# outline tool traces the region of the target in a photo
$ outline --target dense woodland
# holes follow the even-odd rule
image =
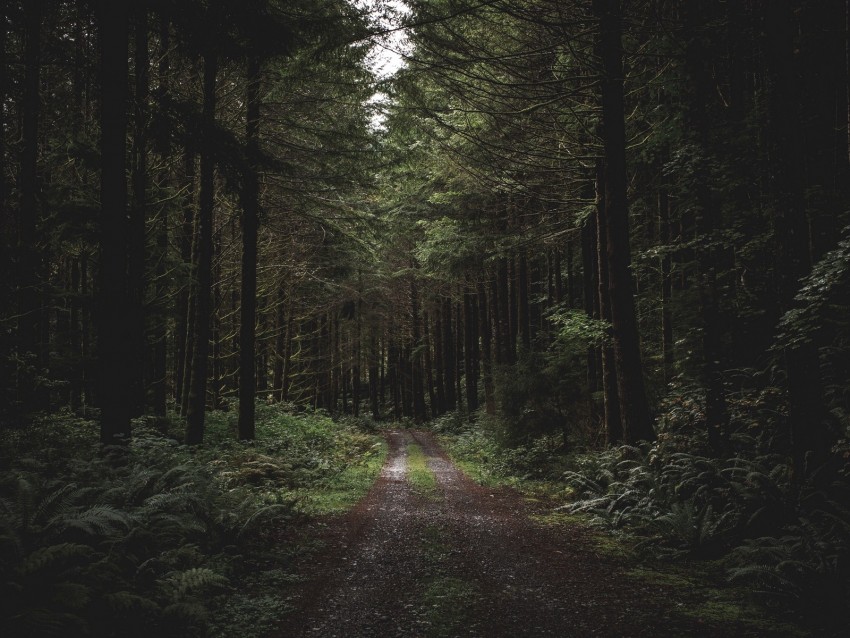
[[[222,441],[262,440],[271,410],[375,428],[380,421],[437,426],[461,435],[470,456],[489,450],[505,472],[556,478],[571,485],[570,507],[614,528],[633,526],[668,555],[727,559],[731,577],[814,626],[830,628],[834,611],[847,604],[850,557],[850,313],[850,9],[844,0],[407,0],[404,5],[333,0],[3,0],[0,21],[0,392],[3,574],[6,581],[49,578],[22,574],[36,547],[90,546],[69,523],[67,539],[44,519],[39,545],[21,498],[42,509],[66,496],[68,509],[90,516],[89,536],[123,530],[128,504],[63,491],[77,439],[90,438],[100,476],[132,476],[124,457],[176,440],[190,447],[155,457],[162,476],[185,455],[211,454]],[[55,622],[27,616],[7,596],[0,609],[19,635],[53,635]],[[394,75],[375,69],[376,44],[397,49],[405,65]],[[171,609],[158,627],[200,627],[204,622]],[[78,633],[110,636],[102,608]],[[199,560],[182,565],[215,586],[216,568]],[[61,615],[64,635],[97,593]],[[98,473],[74,467],[72,485],[82,488]],[[56,438],[75,441],[38,462]],[[81,548],[66,561],[89,561]],[[210,442],[210,422],[224,425]],[[388,39],[401,25],[405,39]]]

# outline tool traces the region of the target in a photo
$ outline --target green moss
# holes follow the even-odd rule
[[[415,443],[408,443],[407,448],[408,459],[407,457],[408,470],[407,475],[408,481],[415,491],[421,495],[431,498],[436,498],[437,488],[437,483],[436,478],[431,470],[427,467],[427,460],[420,446]]]

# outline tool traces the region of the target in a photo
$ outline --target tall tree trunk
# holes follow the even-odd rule
[[[259,189],[258,168],[260,110],[260,61],[256,55],[250,55],[247,72],[248,79],[246,93],[246,150],[248,157],[248,168],[245,175],[242,199],[242,243],[239,372],[239,400],[238,433],[240,440],[253,440],[255,436],[255,405],[256,385],[255,372],[257,269],[258,249]]]
[[[483,381],[485,397],[485,410],[488,415],[495,415],[495,401],[493,377],[492,344],[492,331],[485,285],[483,281],[479,281],[477,287],[479,306],[479,317],[481,345],[481,355],[483,374]]]
[[[438,416],[446,412],[446,401],[445,368],[443,359],[444,353],[443,340],[444,334],[442,324],[442,304],[438,302],[435,309],[435,316],[433,333],[434,337],[434,360],[436,391],[436,407],[434,416]]]
[[[442,341],[446,400],[446,407],[449,412],[457,409],[457,397],[455,371],[456,371],[454,334],[452,326],[452,303],[450,297],[444,297],[443,302],[442,318],[443,326],[443,337]]]
[[[498,285],[498,296],[500,336],[499,340],[502,345],[502,354],[500,358],[501,364],[512,365],[516,360],[515,338],[512,334],[511,290],[508,263],[508,259],[504,257],[499,257],[497,277]]]
[[[152,384],[152,403],[153,413],[160,418],[166,415],[168,362],[166,307],[165,302],[168,296],[167,266],[168,252],[168,230],[169,226],[168,205],[162,205],[158,213],[157,236],[157,245],[154,294],[156,307],[153,318],[152,335],[153,347]],[[156,92],[156,98],[161,109],[165,108],[168,90],[166,82],[170,71],[170,26],[167,18],[162,18],[160,25],[160,54],[158,68],[158,86]],[[167,183],[171,177],[167,167],[160,173],[160,185]],[[157,145],[160,156],[166,156],[168,149],[167,143],[160,140]]]
[[[463,292],[464,330],[464,359],[465,381],[468,413],[470,417],[479,408],[477,386],[477,380],[475,372],[475,342],[477,338],[477,324],[475,314],[475,295],[470,292]]]
[[[526,350],[530,350],[532,337],[531,330],[530,308],[529,299],[529,280],[527,259],[525,250],[521,250],[518,260],[517,286],[518,304],[518,329],[522,344]]]
[[[709,444],[716,455],[724,454],[728,445],[728,415],[723,387],[720,314],[716,278],[716,256],[713,248],[715,221],[720,214],[712,200],[709,181],[711,150],[709,146],[710,121],[706,106],[710,101],[715,82],[705,67],[706,52],[702,44],[701,27],[715,17],[706,14],[704,7],[689,5],[686,10],[686,21],[690,36],[686,48],[686,64],[691,81],[690,100],[686,107],[686,126],[694,137],[695,147],[699,149],[703,165],[698,167],[691,187],[695,200],[693,208],[698,239],[696,251],[697,261],[697,281],[702,339],[701,380],[706,392],[705,421]]]
[[[464,320],[463,305],[462,301],[455,304],[455,332],[454,341],[455,351],[453,360],[455,367],[454,371],[455,389],[457,400],[457,405],[459,409],[463,407],[462,378],[466,372],[464,356],[466,350],[464,337],[466,334]],[[459,291],[462,300],[463,298],[463,292]]]
[[[207,141],[201,152],[200,181],[197,241],[196,272],[197,290],[195,296],[194,344],[191,369],[191,380],[186,417],[187,421],[186,442],[191,445],[201,444],[204,434],[209,346],[211,331],[212,299],[213,214],[214,210],[214,154]],[[216,79],[218,68],[217,54],[208,51],[204,58],[203,87],[203,118],[205,127],[211,131],[215,123],[216,93]]]
[[[662,189],[659,193],[658,200],[660,240],[665,250],[660,260],[661,280],[661,298],[662,310],[661,314],[663,370],[664,382],[669,383],[671,379],[675,360],[674,355],[672,304],[672,259],[670,253],[672,238],[670,216],[670,203],[666,190]]]
[[[195,202],[195,155],[187,148],[184,152],[185,187],[186,191],[180,235],[180,254],[182,263],[188,272],[192,273],[187,280],[180,285],[177,300],[175,328],[175,401],[181,414],[185,415],[188,398],[188,383],[190,375],[193,314],[192,300],[195,280],[192,255],[194,242]]]
[[[283,401],[283,377],[287,330],[286,293],[285,287],[282,283],[278,286],[277,299],[275,306],[275,342],[274,355],[273,378],[274,397],[276,401]]]
[[[607,223],[607,255],[609,270],[609,291],[623,434],[627,442],[655,439],[644,383],[630,264],[629,217],[627,190],[626,144],[621,11],[620,0],[593,0],[593,9],[599,20],[598,47],[601,55],[602,67],[601,91],[603,143],[606,161],[605,204]]]
[[[425,378],[425,383],[432,417],[439,415],[439,408],[435,391],[432,352],[430,321],[429,315],[426,311],[423,315],[423,320],[424,336],[423,347]]]
[[[101,225],[100,283],[98,331],[99,371],[99,402],[101,410],[100,437],[103,444],[128,444],[130,435],[130,397],[129,392],[132,336],[129,332],[133,323],[128,311],[127,269],[128,249],[126,158],[127,119],[126,108],[129,90],[128,47],[129,14],[125,3],[102,0],[98,5],[101,76],[101,204],[102,208]]]
[[[291,299],[291,295],[287,295],[288,302],[287,309],[288,318],[286,324],[286,331],[281,392],[280,397],[281,401],[288,401],[289,397],[292,373],[292,345],[294,340],[294,336],[293,332],[296,324],[293,319],[293,303]]]
[[[582,250],[582,275],[584,306],[587,316],[593,318],[599,318],[598,311],[601,291],[599,281],[599,268],[597,238],[597,216],[596,212],[585,219],[581,232]],[[600,371],[596,361],[600,358],[599,346],[589,346],[587,354],[587,391],[588,413],[591,424],[595,426],[599,419],[598,401],[596,395],[599,389],[599,383]]]
[[[85,360],[82,348],[82,301],[80,257],[73,257],[71,268],[70,332],[70,350],[72,362],[70,385],[70,408],[75,414],[83,405],[84,377],[84,364]]]
[[[778,247],[777,264],[780,304],[784,312],[794,308],[799,279],[810,270],[810,251],[809,221],[806,212],[804,170],[802,163],[804,143],[800,126],[799,73],[795,40],[797,28],[794,16],[800,4],[791,0],[776,0],[766,4],[765,30],[769,77],[771,83],[768,101],[770,120],[769,132],[774,180],[775,224]],[[789,419],[794,477],[799,481],[823,461],[828,451],[824,422],[826,416],[824,410],[819,355],[816,342],[786,347],[785,356],[789,402]]]
[[[39,213],[38,198],[38,171],[39,115],[41,111],[40,88],[41,26],[44,0],[32,0],[24,4],[24,18],[25,24],[23,96],[20,106],[21,120],[21,154],[19,184],[19,205],[18,278],[19,282],[18,331],[19,352],[36,360],[19,364],[18,385],[19,402],[24,411],[28,412],[36,407],[36,381],[30,371],[41,357],[40,348],[40,328],[41,308],[39,286],[40,257],[36,245]]]
[[[411,377],[412,383],[414,420],[418,423],[424,422],[427,417],[426,412],[423,383],[421,347],[421,336],[419,302],[418,287],[414,278],[411,278],[410,288],[411,304],[412,336],[412,348],[411,357],[412,373]]]
[[[146,405],[146,372],[144,363],[148,360],[145,333],[145,275],[147,198],[148,168],[147,139],[148,135],[149,89],[148,15],[146,2],[138,3],[135,13],[134,56],[135,88],[132,157],[132,200],[130,208],[129,237],[128,290],[130,302],[130,319],[132,323],[132,361],[136,363],[131,366],[131,416],[139,416],[144,413]]]
[[[379,391],[380,380],[379,365],[379,356],[380,358],[377,328],[372,320],[370,323],[369,332],[368,368],[369,384],[370,407],[373,419],[377,421],[381,418],[380,410]]]
[[[607,256],[609,236],[607,230],[608,220],[604,185],[605,179],[604,160],[597,160],[597,171],[596,210],[595,217],[597,225],[596,233],[597,247],[598,297],[599,319],[611,323],[610,279],[609,264]],[[609,332],[610,342],[603,346],[601,356],[601,374],[606,442],[611,445],[621,442],[624,437],[622,414],[617,376],[617,363],[613,340],[613,331]]]

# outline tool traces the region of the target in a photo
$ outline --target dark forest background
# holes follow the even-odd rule
[[[209,540],[216,515],[234,507],[223,492],[210,495],[209,465],[230,458],[253,505],[240,522],[267,520],[250,542],[264,547],[275,524],[293,520],[293,504],[267,485],[304,486],[321,474],[333,449],[341,468],[368,449],[362,434],[383,423],[430,424],[455,436],[456,452],[489,466],[492,472],[559,481],[569,487],[568,506],[608,528],[629,528],[666,556],[715,561],[766,604],[824,630],[840,626],[835,611],[848,603],[850,410],[850,128],[850,9],[844,0],[631,0],[419,1],[359,8],[342,0],[155,0],[141,1],[4,0],[0,17],[0,419],[2,426],[3,612],[15,635],[107,635],[122,609],[176,631],[207,631],[206,589],[248,577],[221,567],[227,531],[209,548],[192,536],[190,516],[199,517]],[[145,586],[103,558],[129,528],[152,537],[133,550],[139,566],[158,552],[184,549]],[[372,43],[385,37],[392,16],[406,24],[402,70],[389,77],[374,71]],[[168,528],[169,505],[149,510],[165,494],[195,499]],[[158,524],[173,539],[153,549]],[[109,588],[128,594],[106,604]],[[43,583],[58,588],[51,604]]]

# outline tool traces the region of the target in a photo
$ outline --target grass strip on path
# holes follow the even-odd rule
[[[408,462],[408,473],[407,477],[410,484],[417,493],[428,498],[436,498],[437,490],[437,483],[436,478],[431,470],[427,467],[427,459],[420,445],[411,441],[407,446]]]

